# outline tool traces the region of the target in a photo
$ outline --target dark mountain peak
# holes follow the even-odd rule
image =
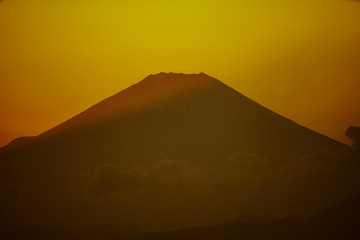
[[[182,73],[166,72],[162,72],[155,74],[151,74],[144,79],[152,78],[151,79],[161,78],[165,78],[169,79],[170,78],[177,79],[184,78],[182,79],[189,78],[201,78],[205,77],[213,79],[213,78],[206,74],[202,72],[197,74],[193,73],[189,74]]]
[[[171,72],[167,73],[163,72],[161,72],[157,74],[152,74],[148,76],[140,82],[138,83],[141,84],[146,84],[148,88],[149,87],[153,86],[155,87],[171,85],[175,87],[188,86],[211,85],[215,83],[219,84],[220,86],[221,82],[220,81],[204,73],[194,74],[175,73]]]

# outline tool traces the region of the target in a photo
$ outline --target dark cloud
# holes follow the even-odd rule
[[[351,126],[346,130],[345,135],[348,137],[353,141],[352,145],[357,148],[360,148],[360,127],[356,126]]]

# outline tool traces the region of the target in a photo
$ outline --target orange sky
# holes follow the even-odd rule
[[[90,106],[153,73],[163,72],[206,73],[220,80],[265,106],[310,128],[339,140],[344,140],[343,132],[349,124],[360,125],[360,44],[360,3],[354,1],[316,0],[295,1],[275,0],[242,1],[228,0],[177,0],[173,1],[157,0],[112,1],[74,0],[51,1],[39,0],[3,0],[0,4],[0,146],[19,136],[38,134],[62,122]]]

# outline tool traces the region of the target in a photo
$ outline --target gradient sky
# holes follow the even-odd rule
[[[355,1],[315,0],[308,1],[274,0],[246,0],[242,1],[228,0],[173,0],[131,0],[116,1],[72,0],[52,1],[46,0],[2,0],[0,4],[0,146],[19,136],[36,135],[62,122],[103,99],[139,81],[150,74],[161,72],[206,73],[220,80],[261,104],[312,129],[341,141],[345,140],[343,133],[348,125],[360,125],[360,3]]]

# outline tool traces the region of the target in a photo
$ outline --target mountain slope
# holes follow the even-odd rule
[[[187,74],[161,73],[149,76],[142,81],[97,104],[65,122],[35,137],[18,139],[0,150],[0,192],[7,197],[0,199],[2,227],[6,229],[22,226],[60,226],[64,228],[111,224],[148,229],[169,229],[187,226],[203,225],[229,220],[245,211],[262,215],[284,216],[289,215],[308,215],[322,207],[352,194],[358,190],[358,163],[350,156],[351,148],[301,126],[263,107],[217,80],[205,74]],[[333,188],[329,186],[330,181],[337,181]]]

